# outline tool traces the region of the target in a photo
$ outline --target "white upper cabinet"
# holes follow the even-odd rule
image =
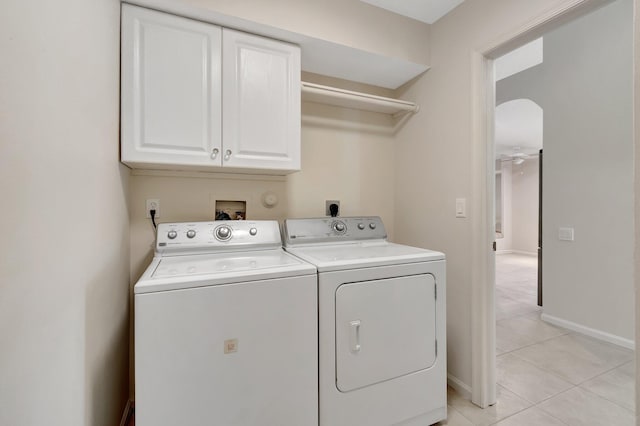
[[[234,171],[284,174],[300,169],[300,51],[297,46],[218,27],[214,25],[134,6],[123,4],[122,16],[121,159],[127,165],[137,168],[185,170]]]
[[[148,165],[171,166],[220,164],[221,136],[221,46],[222,32],[220,27],[124,4],[122,14],[122,38],[121,129],[122,135],[121,160],[132,167],[143,167]]]
[[[223,118],[224,164],[235,167],[255,167],[269,169],[300,170],[300,49],[296,46],[228,29],[223,29]]]

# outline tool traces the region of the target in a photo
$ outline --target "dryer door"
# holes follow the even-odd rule
[[[342,284],[336,291],[336,386],[342,392],[346,392],[389,380],[431,367],[436,360],[436,330],[435,279],[431,273],[411,276]]]

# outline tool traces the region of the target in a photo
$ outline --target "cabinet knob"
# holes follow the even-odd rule
[[[219,149],[218,148],[214,148],[212,151],[211,155],[211,159],[215,160],[217,157],[219,153]]]
[[[232,154],[232,151],[230,150],[226,150],[224,157],[224,160],[227,161],[229,160]]]

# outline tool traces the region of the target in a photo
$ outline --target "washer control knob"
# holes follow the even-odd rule
[[[338,233],[342,233],[346,232],[346,226],[343,222],[339,221],[337,221],[333,223],[333,229]]]
[[[196,236],[196,231],[194,230],[188,230],[186,234],[188,238],[192,239],[193,238]]]
[[[360,223],[357,225],[358,229],[363,230],[365,229],[365,225],[362,223]]]
[[[174,230],[170,230],[167,235],[168,238],[171,239],[175,239],[177,236],[178,235],[176,231]]]
[[[227,226],[219,226],[215,231],[215,236],[218,240],[225,241],[231,238],[232,233],[231,229]]]
[[[257,233],[257,229],[255,228],[250,228],[249,233],[251,236],[255,236]]]
[[[376,229],[376,224],[372,222],[373,223],[369,223],[370,230],[371,229],[373,230]]]

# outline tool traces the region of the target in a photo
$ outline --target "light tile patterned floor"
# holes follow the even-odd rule
[[[449,389],[449,420],[438,424],[453,426],[542,426],[598,426],[633,426],[635,421],[634,392],[634,355],[632,351],[587,337],[543,322],[540,318],[541,309],[536,305],[537,289],[537,259],[532,256],[513,254],[496,255],[496,338],[498,395],[496,405],[482,410]]]

